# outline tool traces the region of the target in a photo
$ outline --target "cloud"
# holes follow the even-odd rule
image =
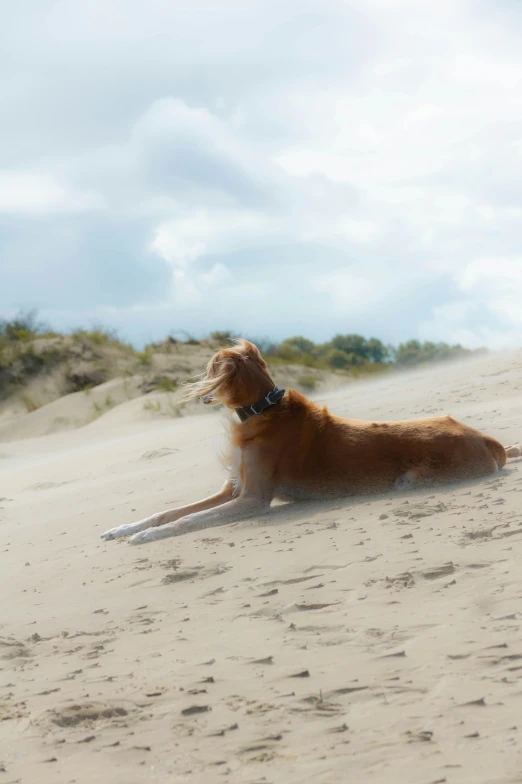
[[[158,226],[151,247],[157,253],[166,261],[176,266],[185,267],[203,256],[225,251],[232,251],[255,244],[261,234],[267,227],[267,222],[262,215],[247,211],[218,211],[213,212],[205,211],[196,211]]]
[[[226,266],[220,263],[217,263],[212,267],[210,271],[201,275],[202,282],[213,289],[218,286],[231,281],[232,275]]]
[[[256,157],[246,144],[233,133],[233,128],[206,108],[192,107],[178,99],[167,98],[153,103],[134,125],[131,135],[130,151],[146,182],[156,188],[161,188],[170,193],[183,189],[184,199],[196,198],[200,204],[204,194],[206,200],[233,200],[248,204],[263,201],[263,193],[271,182],[258,165]]]
[[[495,346],[520,342],[520,250],[522,239],[522,111],[518,98],[522,81],[521,19],[510,4],[453,0],[421,5],[413,0],[354,0],[348,4],[332,0],[199,1],[192,5],[153,0],[146,7],[139,0],[29,1],[6,10],[0,35],[4,63],[0,83],[3,119],[0,129],[0,250],[2,261],[1,310],[37,305],[56,325],[106,319],[140,342],[172,328],[202,332],[223,327],[277,338],[298,330],[320,340],[337,331],[361,331],[395,341],[415,336]]]
[[[482,258],[476,259],[457,272],[456,277],[459,286],[463,291],[471,292],[478,291],[482,296],[493,289],[496,294],[504,294],[512,293],[516,295],[522,293],[522,257],[513,258]]]
[[[0,171],[0,214],[37,214],[61,212],[80,212],[95,209],[103,208],[103,200],[97,194],[85,192],[75,192],[67,189],[51,174],[35,171],[5,171]]]
[[[425,335],[435,331],[442,337],[474,347],[487,345],[499,349],[520,346],[522,342],[522,310],[520,306],[522,299],[522,257],[478,258],[456,270],[454,274],[454,280],[460,296],[452,303],[434,308],[431,320],[421,326],[421,331]]]

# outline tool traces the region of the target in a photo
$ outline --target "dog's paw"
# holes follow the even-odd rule
[[[147,529],[136,533],[128,540],[130,544],[136,545],[143,544],[153,541],[161,537],[158,536],[158,528],[149,528]]]
[[[153,515],[152,517],[145,518],[137,522],[121,525],[112,529],[110,529],[101,535],[101,538],[107,540],[130,536],[139,532],[151,529],[151,526],[157,525],[157,515]]]
[[[101,534],[101,538],[105,540],[110,540],[122,537],[129,536],[133,531],[133,524],[125,524],[120,526],[110,529],[105,532]]]

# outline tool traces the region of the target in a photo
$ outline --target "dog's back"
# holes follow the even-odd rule
[[[494,439],[457,421],[450,416],[397,422],[370,422],[336,417],[295,391],[278,390],[258,349],[250,341],[238,340],[232,346],[221,350],[210,359],[205,377],[189,386],[187,397],[202,397],[206,403],[221,402],[242,421],[232,425],[230,436],[231,456],[227,480],[220,491],[195,503],[157,513],[148,518],[108,530],[103,536],[108,539],[131,535],[130,542],[137,544],[231,522],[268,512],[274,496],[292,499],[342,496],[411,487],[421,483],[443,483],[481,477],[497,471],[509,458],[520,457],[521,446],[504,447]]]
[[[494,439],[459,422],[450,416],[393,422],[374,422],[344,419],[333,415],[325,408],[321,408],[294,390],[289,390],[276,410],[234,428],[233,440],[240,449],[251,448],[255,444],[264,463],[270,463],[269,471],[273,471],[275,494],[286,497],[321,497],[327,495],[348,495],[381,491],[392,488],[400,476],[415,470],[419,478],[431,482],[457,481],[488,475],[505,464],[506,456],[504,447]]]

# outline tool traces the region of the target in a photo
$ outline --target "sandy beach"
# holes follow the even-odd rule
[[[271,516],[138,547],[99,540],[104,530],[201,497],[219,487],[223,474],[216,455],[223,434],[220,414],[150,421],[135,400],[118,406],[86,427],[36,438],[21,424],[23,439],[0,442],[1,605],[0,630],[0,784],[191,782],[249,784],[360,782],[415,784],[504,784],[522,782],[521,713],[522,623],[522,461],[511,461],[502,472],[486,480],[438,489],[276,508]],[[522,352],[492,355],[353,383],[319,398],[339,415],[384,420],[449,413],[508,444],[522,440]]]

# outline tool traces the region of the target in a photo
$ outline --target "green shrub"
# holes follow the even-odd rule
[[[24,393],[20,395],[20,399],[26,407],[27,412],[32,412],[40,408],[42,404],[37,400],[33,398],[27,394]]]
[[[230,331],[214,331],[210,333],[210,340],[222,346],[232,345],[234,341],[237,336]]]
[[[332,368],[345,370],[353,366],[350,356],[345,352],[339,349],[331,348],[326,351],[324,358],[325,362]]]
[[[151,348],[147,347],[142,351],[137,353],[137,357],[141,365],[148,366],[152,365],[153,359],[153,353]]]
[[[35,338],[42,332],[43,326],[36,320],[36,311],[20,311],[15,318],[8,320],[4,320],[0,321],[0,335],[8,343],[26,342]]]
[[[306,374],[308,375],[303,375],[298,378],[297,381],[300,386],[306,389],[312,390],[316,388],[317,382],[317,377],[312,374]]]
[[[178,388],[178,383],[176,379],[172,379],[166,376],[163,376],[157,380],[156,390],[163,392],[175,392]]]
[[[116,331],[102,326],[97,326],[90,330],[82,328],[74,330],[71,334],[72,339],[76,342],[83,342],[88,343],[99,348],[106,346],[113,346],[128,353],[134,353],[133,347],[129,344],[119,339]]]
[[[158,401],[147,400],[143,405],[143,409],[147,411],[152,411],[157,413],[157,412],[161,411],[161,403]]]
[[[279,350],[283,347],[287,347],[292,349],[296,351],[301,354],[309,354],[314,350],[315,346],[314,342],[308,339],[301,336],[296,336],[291,338],[286,339],[279,345]]]
[[[464,348],[460,344],[452,345],[444,343],[435,343],[428,341],[422,343],[417,340],[411,340],[400,344],[394,351],[393,357],[396,364],[404,367],[417,365],[421,363],[446,360],[461,356],[467,356],[476,353]]]
[[[294,362],[295,363],[299,361],[301,357],[301,352],[291,345],[283,343],[277,347],[276,354],[278,358],[290,363]]]

